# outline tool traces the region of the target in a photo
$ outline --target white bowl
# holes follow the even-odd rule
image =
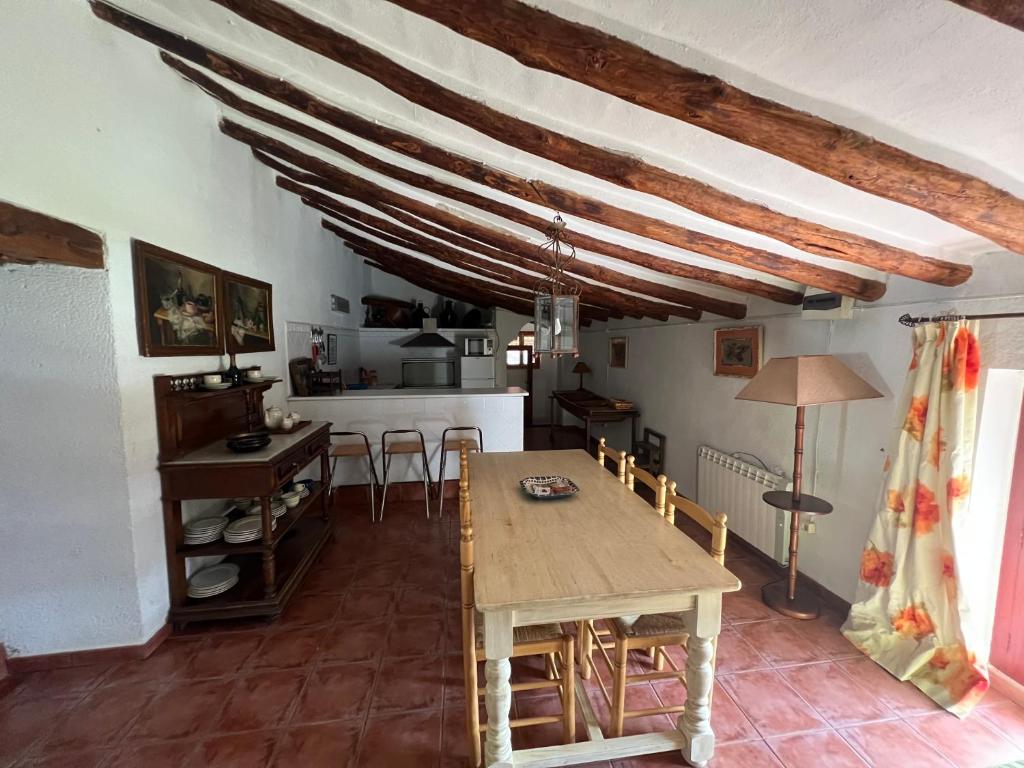
[[[301,500],[301,494],[297,491],[289,491],[281,495],[281,498],[288,508],[293,508],[298,505]]]

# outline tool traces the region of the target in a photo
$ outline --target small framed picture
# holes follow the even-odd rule
[[[628,356],[628,337],[611,337],[609,340],[609,367],[623,369],[627,368]]]
[[[275,347],[272,312],[272,286],[268,283],[234,273],[225,272],[222,304],[226,331],[227,352],[234,354],[273,351]]]
[[[337,365],[337,334],[327,334],[327,364],[331,366]]]
[[[137,329],[140,354],[147,357],[221,355],[224,349],[224,327],[220,312],[222,273],[219,269],[149,243],[132,239],[132,247]]]
[[[714,375],[719,376],[727,376],[751,378],[759,371],[762,363],[763,329],[762,325],[738,328],[719,328],[714,331]]]

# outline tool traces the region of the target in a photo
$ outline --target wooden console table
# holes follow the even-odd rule
[[[272,435],[270,444],[257,452],[237,454],[224,445],[226,436],[262,427],[263,394],[275,381],[246,384],[219,391],[196,389],[191,376],[156,376],[155,381],[167,563],[170,589],[170,620],[177,628],[191,621],[258,616],[276,617],[283,609],[329,537],[329,491],[324,482],[315,482],[310,495],[278,519],[274,530],[270,498],[283,490],[306,468],[319,459],[320,478],[328,478],[329,422],[314,422],[291,434]],[[229,499],[237,497],[259,497],[263,534],[261,540],[233,544],[222,540],[198,545],[185,545],[181,502],[192,499]],[[203,599],[188,598],[186,566],[189,558],[219,556],[240,566],[239,583],[220,595]]]
[[[616,409],[610,400],[585,389],[555,391],[551,393],[549,439],[554,440],[555,404],[560,405],[566,412],[584,421],[586,434],[586,450],[590,450],[591,424],[596,423],[620,422],[627,418],[632,418],[630,452],[638,440],[638,423],[641,413],[637,408],[623,409]]]

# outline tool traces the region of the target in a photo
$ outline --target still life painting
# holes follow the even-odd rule
[[[738,328],[720,328],[715,330],[714,341],[714,374],[720,376],[733,376],[751,378],[760,370],[762,359],[762,326]]]
[[[272,314],[272,286],[268,283],[232,273],[224,273],[224,299],[225,325],[227,329],[227,351],[233,354],[271,351],[275,350]]]
[[[218,304],[221,287],[221,272],[214,267],[142,241],[132,240],[137,318],[137,329],[141,354],[146,356],[211,355],[222,354],[224,346],[223,331]]]

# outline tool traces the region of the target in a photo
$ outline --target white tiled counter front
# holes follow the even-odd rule
[[[382,479],[381,433],[389,429],[419,429],[424,433],[433,480],[437,480],[442,432],[448,426],[479,426],[483,432],[484,448],[487,452],[523,451],[524,399],[527,393],[519,387],[486,389],[400,389],[350,390],[340,395],[297,398],[289,398],[289,409],[300,413],[303,419],[332,422],[331,431],[358,431],[366,433],[370,441],[378,473]],[[334,485],[355,485],[368,483],[366,461],[348,458],[338,460]],[[396,455],[392,460],[392,482],[421,481],[418,455]],[[446,479],[457,479],[459,462],[454,452],[447,459]]]

